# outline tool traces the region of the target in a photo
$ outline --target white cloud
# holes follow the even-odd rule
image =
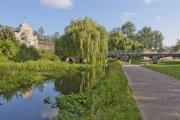
[[[143,0],[145,4],[150,4],[156,2],[160,2],[171,1],[169,0]]]
[[[156,2],[158,0],[145,0],[143,1],[147,4],[153,3],[151,2]]]
[[[136,13],[132,12],[123,12],[121,15],[121,19],[123,22],[129,19],[134,16],[136,16]]]
[[[52,7],[59,9],[68,9],[72,7],[73,5],[73,0],[40,0],[42,4]]]
[[[154,21],[157,22],[161,21],[162,17],[161,19],[161,16],[156,16]]]

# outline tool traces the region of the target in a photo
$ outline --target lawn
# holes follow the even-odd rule
[[[178,61],[174,61],[172,60],[170,61],[161,61],[157,64],[153,64],[147,65],[145,67],[159,72],[165,74],[172,76],[178,79],[180,79],[180,61],[176,60]]]

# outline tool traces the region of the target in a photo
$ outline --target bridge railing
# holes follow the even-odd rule
[[[117,55],[122,55],[135,54],[144,54],[144,52],[140,51],[132,51],[134,52],[125,51],[119,50],[121,51],[109,51],[108,54],[110,55],[114,55],[112,54]]]
[[[160,53],[156,52],[150,52],[136,51],[130,51],[132,52],[120,50],[118,51],[110,51],[108,52],[108,56],[114,56],[118,57],[126,55],[130,55],[134,56],[135,54],[135,56],[142,55],[180,55],[180,53],[170,53],[164,52]]]

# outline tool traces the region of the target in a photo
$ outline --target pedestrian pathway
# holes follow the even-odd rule
[[[180,120],[180,80],[178,80],[174,78],[167,75],[161,74],[161,73],[150,70],[137,65],[126,65],[128,66],[123,66],[123,69],[128,80],[130,86],[133,91],[135,99],[141,112],[141,113],[143,120]]]

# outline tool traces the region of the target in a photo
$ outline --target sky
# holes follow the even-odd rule
[[[178,38],[180,38],[180,9],[179,4],[180,6],[180,0],[0,0],[0,25],[6,25],[14,27],[18,27],[21,23],[25,22],[30,24],[33,26],[33,30],[37,30],[39,27],[43,26],[47,35],[52,34],[56,31],[63,35],[64,31],[64,28],[69,25],[71,20],[74,19],[82,18],[86,17],[90,17],[99,23],[99,24],[104,25],[107,30],[110,31],[114,28],[122,26],[125,22],[130,21],[136,25],[136,29],[139,30],[143,28],[141,27],[147,26],[151,26],[153,30],[158,30],[162,32],[165,38],[163,42],[165,46],[170,46],[175,44]]]

